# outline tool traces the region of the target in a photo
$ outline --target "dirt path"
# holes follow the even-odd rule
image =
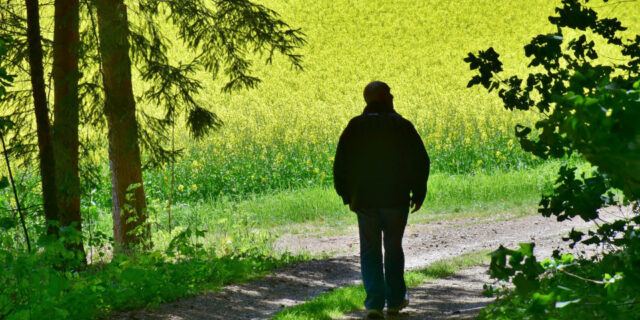
[[[388,319],[473,319],[483,307],[490,303],[492,299],[482,296],[483,284],[491,282],[487,273],[488,266],[477,266],[459,272],[452,276],[427,283],[416,288],[410,289],[410,305],[397,316],[393,317],[386,317]],[[346,316],[345,319],[363,319],[364,315],[364,311],[358,311]]]
[[[300,236],[288,236],[277,243],[277,248],[289,248],[293,251],[330,252],[339,252],[334,258],[304,262],[276,272],[260,280],[249,283],[229,286],[217,292],[212,292],[162,305],[157,308],[149,308],[118,314],[113,319],[268,319],[284,307],[296,305],[334,288],[359,283],[358,236],[350,235],[307,239]],[[421,268],[439,260],[482,249],[496,249],[500,244],[514,248],[518,243],[536,241],[536,256],[547,256],[563,242],[557,237],[573,228],[584,229],[591,225],[580,221],[558,222],[538,216],[528,216],[521,218],[503,221],[465,220],[442,222],[426,225],[413,225],[408,228],[404,242],[407,269]],[[480,295],[483,283],[487,283],[486,268],[477,267],[467,270],[449,278],[437,280],[410,291],[411,305],[398,319],[466,318],[472,316],[489,301]],[[363,314],[356,312],[346,319],[360,319]]]

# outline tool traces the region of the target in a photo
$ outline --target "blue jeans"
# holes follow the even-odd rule
[[[361,262],[361,269],[364,287],[366,292],[365,308],[383,310],[386,301],[387,307],[398,307],[406,297],[406,287],[404,279],[404,255],[402,247],[402,239],[408,216],[408,206],[398,208],[388,208],[358,209],[357,212],[360,238]],[[383,268],[382,242],[384,242],[385,255]]]

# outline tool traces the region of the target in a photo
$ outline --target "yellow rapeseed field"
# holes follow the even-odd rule
[[[521,151],[512,133],[515,123],[531,124],[536,115],[505,111],[497,98],[478,88],[467,89],[466,84],[473,75],[463,60],[467,54],[493,46],[501,55],[506,74],[528,72],[523,48],[536,34],[556,32],[547,19],[561,1],[541,0],[512,1],[496,0],[435,1],[429,0],[343,0],[321,1],[293,0],[262,0],[262,4],[277,11],[291,26],[302,28],[309,43],[299,51],[304,55],[304,71],[294,70],[282,57],[270,65],[256,64],[255,72],[263,81],[257,89],[228,94],[221,92],[222,78],[214,81],[209,75],[201,74],[207,90],[199,99],[209,104],[225,123],[223,129],[196,143],[182,133],[177,144],[189,150],[184,162],[185,177],[201,177],[202,184],[216,185],[214,193],[254,191],[327,182],[330,178],[333,152],[340,133],[350,119],[361,112],[364,106],[361,89],[371,80],[383,80],[391,86],[397,111],[414,123],[424,140],[433,162],[434,171],[456,173],[529,167],[538,163],[538,159]],[[635,34],[640,32],[640,12],[634,3],[621,2],[598,7],[599,13],[619,17]],[[172,54],[176,59],[190,55],[176,46]],[[604,62],[615,62],[615,54],[608,55],[605,47]],[[198,160],[199,166],[189,164]]]
[[[525,74],[528,70],[523,48],[536,34],[556,32],[548,20],[560,0],[461,0],[451,1],[415,0],[334,0],[330,1],[286,0],[259,0],[262,4],[278,12],[284,21],[306,33],[307,44],[298,52],[304,56],[304,71],[294,70],[283,57],[276,57],[272,65],[264,65],[260,57],[255,58],[254,74],[263,80],[259,88],[223,94],[224,76],[216,79],[203,72],[199,76],[206,89],[197,99],[217,114],[226,123],[221,130],[213,133],[201,141],[194,141],[185,133],[183,120],[178,125],[176,147],[187,150],[178,165],[177,180],[181,193],[202,195],[241,194],[277,189],[331,183],[332,158],[339,135],[350,119],[363,111],[362,89],[369,81],[382,80],[391,85],[397,111],[414,123],[423,138],[431,159],[434,172],[455,173],[519,169],[537,165],[540,160],[522,151],[513,136],[515,123],[532,124],[537,115],[505,111],[496,97],[477,87],[469,89],[465,86],[473,74],[463,60],[468,53],[494,47],[505,64],[505,74]],[[619,1],[597,6],[598,13],[617,17],[630,28],[629,33],[640,33],[640,11],[634,2]],[[148,189],[162,193],[165,199],[169,180],[166,170],[149,170],[145,179],[149,184]],[[194,54],[174,40],[170,54],[174,63],[185,61]],[[162,112],[155,106],[138,103],[138,108],[152,114]],[[604,49],[603,62],[614,63],[617,55]],[[135,92],[142,93],[143,83],[134,78]],[[104,175],[104,192],[108,191],[108,176]],[[52,13],[43,8],[48,18]]]

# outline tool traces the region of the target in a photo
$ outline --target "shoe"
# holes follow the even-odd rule
[[[388,307],[387,310],[387,314],[390,315],[397,315],[400,311],[401,310],[408,306],[409,302],[409,298],[405,298],[398,307]]]
[[[368,311],[367,309],[366,319],[384,319],[384,315],[381,310],[373,309],[369,309]]]

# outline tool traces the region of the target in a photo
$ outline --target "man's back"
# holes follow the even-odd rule
[[[422,141],[411,123],[392,110],[385,110],[382,105],[370,104],[363,114],[352,119],[340,138],[334,165],[334,180],[336,189],[346,203],[350,203],[356,208],[387,207],[396,207],[409,206],[410,194],[414,194],[411,200],[421,205],[426,193],[426,181],[428,177],[429,165],[429,160]]]
[[[429,171],[429,159],[421,139],[411,123],[395,113],[393,105],[393,96],[387,83],[375,81],[365,86],[364,95],[367,106],[362,114],[352,119],[340,137],[334,163],[334,182],[336,190],[343,200],[358,217],[362,279],[367,295],[364,302],[367,312],[367,319],[384,319],[382,311],[386,304],[388,314],[396,314],[409,304],[404,276],[404,254],[402,248],[402,239],[410,208],[415,212],[420,209],[426,194],[426,187]],[[383,264],[382,242],[385,249]]]

